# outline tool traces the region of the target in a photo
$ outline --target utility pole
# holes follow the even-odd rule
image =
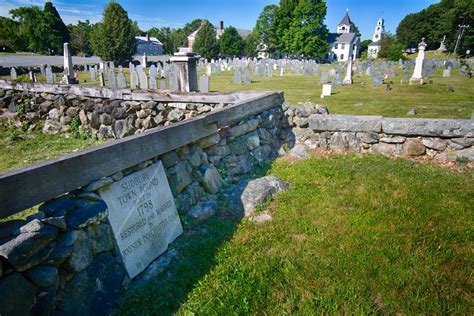
[[[465,20],[463,18],[463,23],[459,25],[459,33],[457,41],[455,46],[454,53],[456,56],[458,48],[459,47],[463,36],[466,29],[467,29],[471,26],[469,25],[464,24],[464,23]]]

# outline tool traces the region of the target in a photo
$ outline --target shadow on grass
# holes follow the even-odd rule
[[[172,257],[171,261],[166,266],[163,271],[146,284],[138,289],[130,290],[119,300],[113,314],[118,315],[172,315],[176,313],[189,294],[200,281],[204,277],[211,271],[216,264],[216,254],[225,243],[232,238],[241,220],[241,216],[233,213],[229,208],[228,194],[235,186],[226,187],[217,198],[219,206],[219,213],[205,223],[194,226],[190,226],[185,217],[181,217],[186,230],[170,247],[161,257]],[[256,167],[253,173],[242,177],[242,181],[258,178],[267,174],[271,168],[272,162]]]

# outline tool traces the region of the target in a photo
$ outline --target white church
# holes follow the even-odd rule
[[[358,57],[360,46],[360,38],[354,32],[354,28],[347,11],[346,10],[346,14],[339,24],[336,33],[330,33],[329,36],[330,51],[328,55],[328,59],[332,61],[347,62],[351,57],[354,61]]]
[[[375,29],[375,31],[373,35],[372,42],[368,47],[367,57],[370,58],[374,59],[378,58],[378,55],[381,48],[381,41],[385,31],[384,19],[380,18],[377,22]]]

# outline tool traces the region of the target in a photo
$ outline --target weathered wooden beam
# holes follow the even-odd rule
[[[49,160],[20,169],[0,174],[0,218],[6,217],[50,199],[81,187],[99,178],[111,175],[119,171],[140,163],[210,135],[217,132],[216,125],[207,125],[203,117],[197,119],[180,122],[167,127],[152,129],[141,134],[114,141],[57,158]]]

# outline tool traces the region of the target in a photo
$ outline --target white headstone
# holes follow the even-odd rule
[[[199,86],[200,88],[200,92],[203,93],[208,93],[209,91],[209,77],[202,75],[200,78]]]
[[[115,75],[114,69],[113,68],[109,68],[108,73],[107,80],[108,78],[108,87],[112,89],[116,89],[117,87]]]
[[[54,78],[51,66],[48,65],[45,70],[45,74],[47,83],[49,84],[53,84],[54,82]]]
[[[347,72],[346,71],[346,76],[343,81],[343,84],[346,85],[352,85],[352,58],[350,57],[348,61]]]
[[[212,73],[212,66],[211,64],[207,64],[206,69],[206,75],[209,77],[211,77]]]
[[[10,74],[11,80],[16,80],[17,78],[17,74],[16,69],[12,67],[10,70]]]
[[[411,78],[410,79],[410,85],[417,84],[423,85],[423,79],[422,74],[424,58],[425,53],[425,49],[427,45],[424,41],[424,38],[422,38],[422,42],[419,43],[418,51],[418,55],[416,59],[415,67],[414,72]]]
[[[125,75],[124,76],[123,72],[119,72],[117,78],[117,87],[120,89],[125,89],[127,86]]]
[[[148,89],[148,79],[146,73],[142,70],[143,71],[139,71],[139,78],[140,88],[143,89]]]
[[[76,78],[75,77],[72,60],[72,57],[70,49],[69,43],[64,43],[63,47],[64,55],[64,75],[62,79],[62,83],[69,84],[76,84],[78,83]]]
[[[326,96],[331,96],[332,90],[332,85],[330,84],[323,84],[322,89],[322,93],[321,98],[324,98]]]
[[[107,205],[109,212],[108,217],[115,238],[130,279],[136,276],[142,271],[155,259],[167,249],[169,244],[182,234],[183,230],[180,220],[162,163],[160,161],[143,170],[129,175],[100,191],[100,195]]]
[[[131,68],[130,71],[130,81],[131,89],[136,89],[138,87],[139,81],[139,76],[135,68]]]

